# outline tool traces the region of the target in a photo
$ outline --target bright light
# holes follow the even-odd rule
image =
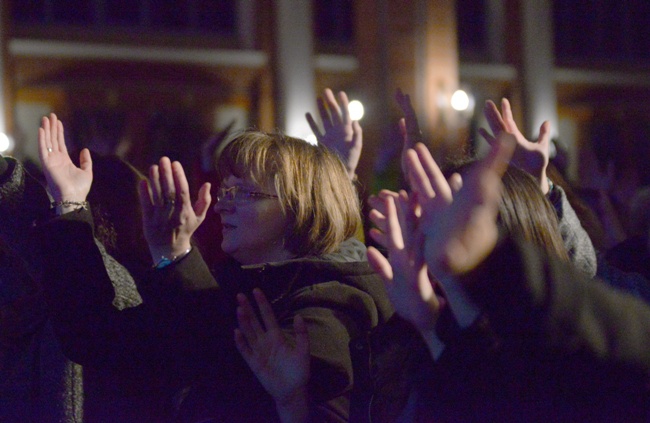
[[[461,90],[456,90],[453,94],[451,98],[451,105],[454,110],[459,111],[464,111],[468,109],[470,105],[470,99],[468,95],[465,91]]]
[[[318,143],[317,139],[315,134],[311,133],[307,135],[302,139],[313,145],[317,145]]]
[[[364,114],[364,107],[362,103],[357,100],[353,100],[349,102],[348,109],[350,116],[351,120],[356,121],[360,120],[363,118]]]
[[[0,133],[0,153],[4,153],[8,151],[13,148],[13,143],[11,139],[4,133]]]

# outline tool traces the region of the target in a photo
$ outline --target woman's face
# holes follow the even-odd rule
[[[223,237],[221,247],[224,252],[242,264],[254,264],[284,260],[294,256],[285,249],[283,240],[287,226],[287,220],[282,212],[281,206],[278,198],[258,196],[252,196],[247,199],[245,195],[235,200],[228,196],[215,204],[215,211],[220,214]],[[221,187],[226,189],[237,187],[238,192],[248,192],[277,195],[275,187],[271,185],[262,187],[255,185],[249,178],[243,179],[231,175],[222,182]]]

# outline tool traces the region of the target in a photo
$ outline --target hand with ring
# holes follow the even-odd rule
[[[197,201],[192,206],[189,190],[189,185],[182,166],[179,162],[171,162],[169,158],[163,156],[158,164],[150,167],[148,180],[142,181],[139,186],[140,198],[143,214],[143,224],[145,237],[149,245],[150,252],[154,263],[158,262],[161,257],[170,257],[179,256],[190,248],[190,242],[192,235],[205,218],[211,200],[210,191],[210,184],[206,183],[200,188]]]
[[[39,155],[47,185],[48,190],[54,201],[59,202],[67,201],[72,202],[81,202],[85,201],[90,189],[93,180],[92,161],[90,153],[88,149],[81,150],[79,158],[80,166],[78,167],[73,163],[69,155],[65,141],[63,124],[53,112],[47,117],[43,117],[38,137]]]

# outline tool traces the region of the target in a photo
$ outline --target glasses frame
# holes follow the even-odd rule
[[[265,199],[280,198],[276,195],[253,191],[251,191],[239,186],[234,186],[229,188],[221,187],[217,190],[216,200],[217,204],[224,201],[228,201],[237,204],[244,204],[253,202],[258,199]],[[237,200],[237,193],[241,193],[245,195],[243,199]]]

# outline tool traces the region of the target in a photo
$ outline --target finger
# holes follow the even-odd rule
[[[502,111],[503,119],[507,131],[513,133],[519,131],[513,117],[511,106],[507,98],[503,98],[501,102]]]
[[[408,134],[406,126],[406,122],[405,118],[400,118],[399,122],[398,122],[400,134],[402,137],[403,145],[403,149],[405,149],[410,148]]]
[[[387,233],[389,241],[389,249],[391,253],[400,250],[404,249],[404,242],[402,230],[397,213],[395,201],[391,196],[386,199],[386,206],[387,212],[386,216],[387,220]]]
[[[249,366],[251,366],[254,356],[253,351],[242,332],[238,327],[234,331],[234,338],[236,346],[242,356]]]
[[[448,180],[449,186],[450,186],[453,193],[457,193],[461,190],[463,185],[463,181],[462,176],[458,173],[453,173]]]
[[[44,161],[47,157],[49,145],[49,120],[47,117],[43,117],[41,122],[41,126],[38,131],[39,155],[42,164]]]
[[[411,221],[408,216],[408,204],[409,200],[407,195],[406,195],[405,191],[401,191],[399,196],[395,202],[395,207],[396,213],[397,223],[401,231],[401,235],[404,247],[405,249],[410,245],[412,228]]]
[[[263,323],[267,331],[278,329],[278,324],[271,306],[263,292],[257,288],[253,290],[253,295],[259,308]]]
[[[353,146],[361,146],[363,141],[363,131],[359,121],[353,121],[352,124],[353,133],[353,137],[352,142]]]
[[[498,108],[494,102],[490,100],[487,100],[484,106],[484,115],[490,127],[492,132],[495,136],[506,129],[506,125]]]
[[[393,279],[393,271],[391,266],[388,260],[383,256],[381,252],[374,247],[370,246],[367,250],[367,255],[368,261],[371,266],[376,273],[386,282],[390,283]]]
[[[387,198],[391,197],[395,199],[399,197],[399,193],[391,190],[385,189],[381,189],[383,190],[380,190],[378,194],[377,194],[380,199],[384,200]]]
[[[332,124],[330,114],[322,98],[319,97],[317,100],[317,105],[319,112],[320,117],[323,124],[324,133],[326,133],[332,128]]]
[[[379,229],[375,228],[371,228],[369,232],[370,237],[379,245],[384,248],[388,249],[389,245],[389,241],[387,236],[384,231],[380,231]]]
[[[158,165],[152,165],[149,169],[149,187],[151,191],[153,204],[155,206],[163,206],[163,198],[161,185],[160,178],[160,171]]]
[[[344,91],[340,91],[338,95],[340,104],[341,114],[341,120],[344,126],[350,125],[352,122],[349,111],[349,100],[346,93]]]
[[[383,233],[385,233],[387,228],[385,215],[375,209],[372,209],[369,214],[369,217],[372,223]]]
[[[540,127],[540,130],[539,135],[536,141],[539,144],[544,146],[550,144],[550,122],[548,121],[544,121]]]
[[[496,138],[485,129],[483,128],[479,128],[479,132],[482,137],[491,145],[495,142]]]
[[[177,207],[181,206],[190,208],[192,207],[190,194],[189,189],[189,184],[183,168],[180,162],[174,161],[171,165],[171,170],[175,195],[175,199]]]
[[[67,147],[65,142],[64,131],[63,123],[59,120],[56,128],[57,132],[58,147],[60,152],[67,154],[68,154]]]
[[[421,198],[426,199],[435,197],[435,192],[432,187],[430,180],[428,178],[417,153],[414,149],[408,149],[405,154],[406,159],[405,164],[406,164],[407,178],[412,191],[419,194]]]
[[[50,115],[50,124],[49,128],[50,132],[50,143],[49,148],[51,148],[52,152],[59,152],[60,150],[58,137],[59,135],[58,126],[59,128],[59,122],[56,114],[52,113]]]
[[[85,148],[80,152],[79,158],[80,166],[80,167],[83,171],[88,172],[92,174],[92,160],[91,155],[89,149]],[[67,154],[67,150],[66,149],[65,154]]]
[[[451,190],[444,175],[435,161],[427,147],[423,143],[418,143],[415,147],[418,157],[436,195],[441,197],[447,201],[451,201]]]
[[[338,103],[331,89],[327,88],[324,90],[325,98],[327,105],[332,125],[334,126],[338,126],[342,125],[342,113],[341,108]]]
[[[294,317],[293,325],[296,336],[296,348],[300,353],[305,354],[309,351],[309,342],[308,331],[307,326],[302,316],[297,313]]]
[[[312,131],[316,137],[319,142],[323,136],[323,135],[320,130],[312,115],[308,112],[305,116]]]
[[[244,294],[239,293],[236,298],[239,305],[237,309],[237,316],[240,328],[250,344],[253,344],[259,336],[262,336],[265,332],[254,311],[252,306]]]
[[[163,204],[171,200],[175,201],[176,197],[176,188],[174,182],[174,178],[170,159],[167,157],[162,157],[159,162],[160,183],[161,187],[161,192]]]
[[[208,212],[211,201],[211,184],[206,182],[201,187],[198,194],[198,198],[194,206],[194,211],[200,223],[204,220]]]

